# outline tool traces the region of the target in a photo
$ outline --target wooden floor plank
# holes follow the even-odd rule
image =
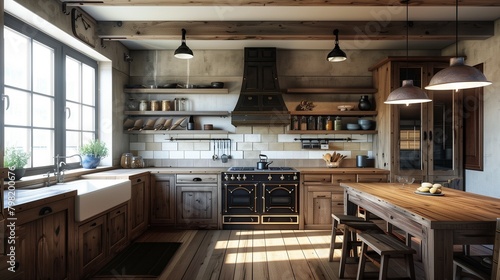
[[[265,230],[265,239],[267,259],[268,262],[269,276],[270,279],[294,279],[292,270],[284,244],[280,230]]]
[[[151,228],[135,242],[179,242],[183,243],[170,261],[159,279],[180,280],[225,280],[242,279],[253,280],[295,279],[338,280],[338,261],[328,262],[330,235],[330,230],[194,230],[176,230],[161,228]],[[416,268],[417,280],[425,280],[421,262],[416,262]],[[346,267],[346,277],[355,277],[357,266],[354,264]],[[401,270],[403,263],[400,259],[395,264],[391,264],[391,270]],[[142,279],[136,276],[129,279]],[[391,275],[397,275],[392,271]]]
[[[246,231],[239,231],[237,232],[240,236],[238,247],[234,277],[234,279],[238,279],[245,280],[243,279],[252,280],[252,271],[252,257],[253,247],[252,249],[253,239],[252,241],[253,236],[252,231],[244,230]]]
[[[214,235],[219,236],[219,234],[215,234],[216,231],[209,230],[199,231],[202,232],[206,232],[194,256],[183,277],[183,279],[188,280],[192,280],[196,278],[202,268],[205,269],[206,267],[205,262],[208,266],[209,259],[210,260],[214,245],[213,240]]]
[[[295,233],[298,242],[312,272],[318,279],[338,279],[337,274],[331,275],[327,270],[322,264],[320,258],[315,249],[313,243],[312,245],[305,231],[300,230],[296,230]],[[332,264],[338,271],[338,262]]]
[[[167,266],[165,270],[159,279],[177,280],[177,279],[181,280],[192,260],[195,256],[198,250],[200,244],[203,240],[206,234],[206,231],[200,231],[194,230],[192,235],[184,240],[183,239],[183,243]]]
[[[236,264],[237,254],[238,247],[240,236],[238,235],[236,230],[231,230],[227,244],[226,250],[224,258],[224,263],[222,267],[219,279],[224,280],[230,280],[235,279],[234,276],[235,268]]]
[[[219,279],[220,272],[222,267],[224,263],[224,258],[229,238],[230,231],[223,230],[221,231],[217,231],[212,237],[210,246],[206,253],[206,257],[204,261],[204,266],[201,267],[199,272],[195,280]]]
[[[311,270],[303,252],[300,247],[300,245],[295,235],[293,230],[282,230],[283,240],[290,262],[291,266],[295,279],[323,279],[317,275]]]
[[[264,237],[265,235],[263,230],[256,230],[252,232],[253,250],[252,260],[253,264],[253,275],[254,279],[261,279],[266,280],[270,279],[269,277],[269,273],[265,241]]]

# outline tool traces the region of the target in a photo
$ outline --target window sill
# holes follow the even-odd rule
[[[71,169],[65,170],[65,181],[71,181],[79,179],[83,175],[95,173],[105,171],[112,170],[120,167],[106,166],[99,166],[95,169],[87,169],[81,168]],[[47,180],[46,174],[41,175],[26,176],[15,182],[15,188],[24,188],[26,189],[43,187]],[[52,184],[55,180],[55,177],[53,173],[51,173],[50,180]],[[4,181],[4,185],[8,185],[8,181]]]

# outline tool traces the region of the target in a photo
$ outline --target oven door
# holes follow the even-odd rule
[[[257,184],[224,184],[222,192],[223,200],[222,198],[223,204],[222,208],[223,210],[223,214],[252,214],[257,213],[258,209],[257,190]]]
[[[298,184],[286,184],[262,183],[263,191],[263,214],[285,214],[298,213]]]

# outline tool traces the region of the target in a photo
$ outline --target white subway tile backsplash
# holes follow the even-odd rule
[[[178,150],[185,151],[193,151],[194,149],[194,143],[190,142],[179,142],[178,145]]]
[[[141,134],[139,135],[138,136],[138,141],[136,142],[154,142],[154,135],[148,134]]]
[[[252,147],[252,143],[237,143],[236,148],[237,150],[244,151],[251,151],[253,146]]]
[[[300,135],[298,134],[278,134],[278,142],[295,142],[294,138],[300,138]]]
[[[244,142],[261,142],[261,135],[259,134],[245,134],[244,137]]]
[[[184,151],[170,151],[169,154],[169,158],[172,159],[184,159]]]
[[[153,159],[154,157],[154,152],[152,151],[138,151],[138,155],[142,157],[144,159]]]
[[[145,151],[146,149],[146,143],[143,143],[133,142],[131,143],[130,144],[130,150]]]
[[[185,151],[184,154],[184,158],[187,159],[200,159],[200,151]]]
[[[231,139],[233,143],[236,142],[243,142],[244,140],[244,135],[242,134],[230,134],[229,133],[228,138]]]
[[[154,142],[171,142],[170,139],[171,136],[167,134],[155,134],[154,137]]]
[[[203,151],[210,150],[210,143],[206,141],[204,142],[194,143],[194,145],[193,149],[199,151]]]
[[[178,143],[174,142],[168,142],[166,143],[161,143],[162,145],[162,150],[172,151],[176,151],[178,148]]]
[[[268,150],[269,148],[269,144],[267,143],[253,143],[253,147],[251,148],[255,151],[257,151]]]
[[[164,159],[169,158],[169,151],[154,151],[154,158],[157,159]]]

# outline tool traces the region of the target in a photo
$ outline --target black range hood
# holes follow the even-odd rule
[[[243,125],[260,125],[281,126],[290,124],[290,114],[283,99],[279,85],[276,67],[276,48],[245,48],[244,53],[245,58],[244,65],[244,72],[241,92],[239,98],[235,107],[231,114],[231,122],[234,126]]]

